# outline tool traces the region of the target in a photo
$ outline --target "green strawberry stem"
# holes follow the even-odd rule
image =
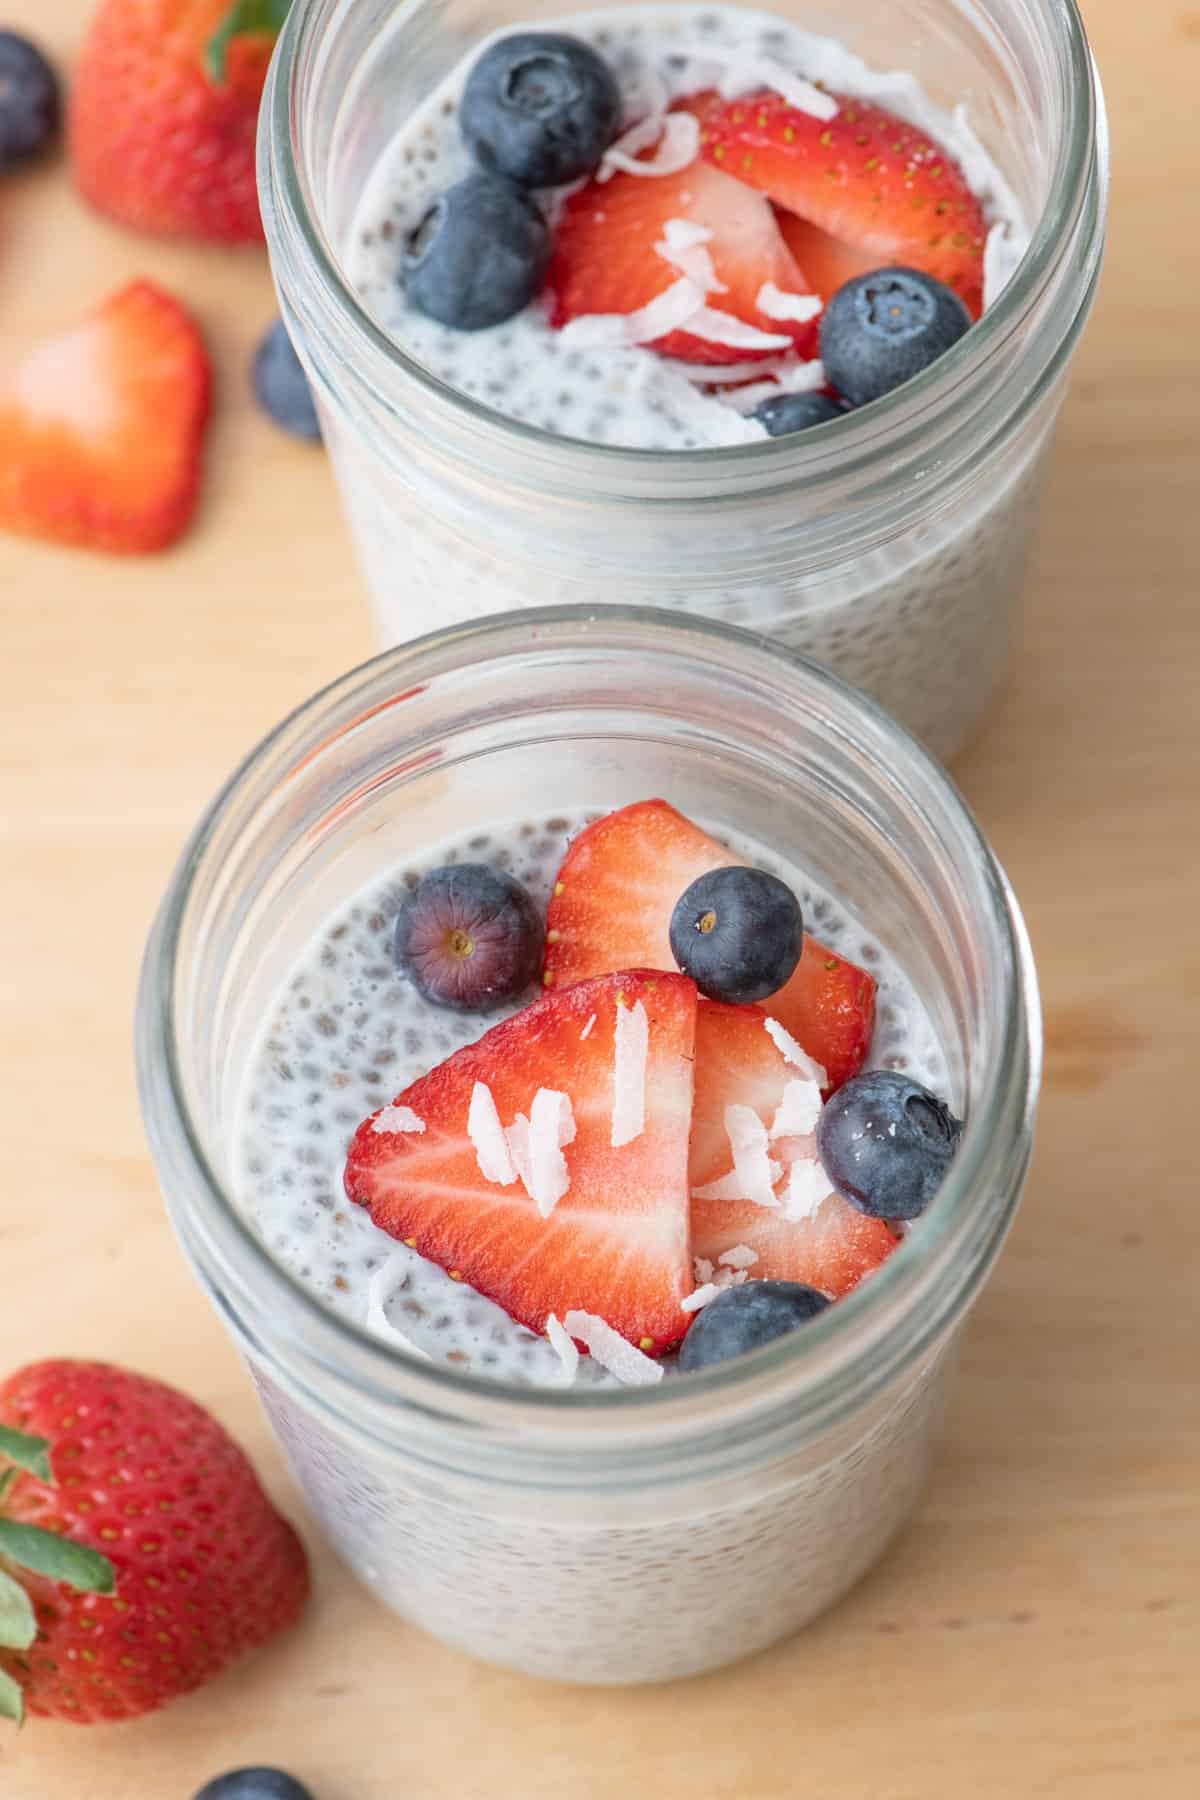
[[[21,1432],[11,1427],[0,1425],[0,1459],[6,1459],[44,1482],[52,1482],[53,1478],[49,1458],[49,1440]]]
[[[25,1712],[23,1690],[7,1673],[0,1671],[0,1719],[10,1719],[20,1726],[24,1723]]]
[[[237,36],[254,35],[277,37],[287,16],[290,0],[233,0],[233,4],[208,42],[205,57],[206,68],[211,80],[219,86],[225,83],[228,46]]]
[[[0,1649],[24,1651],[34,1643],[38,1629],[30,1597],[8,1569],[21,1568],[79,1590],[108,1596],[114,1592],[115,1575],[111,1562],[96,1550],[44,1529],[0,1515]],[[6,1459],[11,1466],[0,1471],[0,1508],[24,1473],[52,1486],[54,1479],[47,1440],[0,1425],[0,1459]],[[0,1669],[0,1718],[24,1723],[24,1697],[19,1683]]]

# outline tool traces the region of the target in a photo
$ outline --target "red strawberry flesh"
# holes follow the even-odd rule
[[[776,94],[764,93],[731,102],[720,112],[707,111],[702,121],[702,154],[711,163],[833,237],[868,254],[874,267],[903,264],[926,272],[958,291],[975,318],[982,310],[983,259],[986,231],[982,210],[960,167],[928,133],[871,102],[836,95],[837,115],[826,121],[793,107]]]
[[[771,335],[787,339],[804,358],[816,354],[816,323],[777,320],[759,310],[758,295],[764,284],[773,284],[786,294],[806,294],[809,287],[783,239],[768,201],[700,160],[674,176],[639,177],[620,171],[605,182],[592,181],[568,200],[556,229],[554,249],[546,286],[552,326],[560,327],[581,316],[635,313],[680,280],[682,271],[657,251],[670,220],[700,226],[712,235],[704,246],[726,291],[707,293],[707,306]],[[789,346],[744,348],[709,340],[677,328],[646,346],[661,354],[694,363],[720,365],[788,353]]]
[[[668,928],[676,901],[697,876],[741,860],[663,800],[649,800],[618,810],[588,826],[572,843],[559,873],[548,911],[545,968],[547,986],[560,986],[626,967],[674,969]],[[762,1005],[790,1031],[805,1052],[827,1070],[831,1090],[864,1066],[873,1032],[876,983],[865,971],[823,946],[806,932],[800,963],[788,984]]]
[[[633,972],[613,975],[549,994],[500,1024],[397,1096],[426,1126],[421,1133],[376,1131],[373,1115],[357,1130],[348,1155],[345,1183],[349,1199],[367,1208],[375,1224],[498,1302],[512,1317],[540,1334],[549,1314],[578,1309],[600,1316],[631,1343],[656,1355],[681,1340],[690,1321],[679,1304],[692,1287],[687,1171],[697,990],[683,975]],[[475,1083],[487,1084],[503,1127],[529,1112],[539,1088],[568,1094],[577,1134],[565,1151],[570,1185],[547,1218],[542,1216],[520,1180],[505,1186],[484,1178],[466,1125]],[[644,1006],[648,1021],[644,1129],[629,1143],[612,1147],[617,1009]]]
[[[732,1153],[724,1123],[726,1106],[750,1105],[769,1131],[788,1083],[800,1073],[785,1060],[766,1029],[768,1015],[757,1007],[734,1007],[701,1000],[697,1018],[694,1122],[689,1175],[694,1256],[718,1265],[721,1255],[743,1245],[757,1253],[757,1261],[748,1267],[749,1278],[802,1282],[838,1299],[890,1256],[899,1241],[883,1221],[863,1215],[835,1193],[823,1200],[813,1218],[794,1222],[752,1201],[700,1199],[693,1191],[724,1177],[732,1168]],[[816,1156],[813,1140],[788,1139],[770,1146],[772,1155],[785,1163],[794,1155]]]

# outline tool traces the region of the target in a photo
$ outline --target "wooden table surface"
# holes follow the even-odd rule
[[[1196,1152],[1200,750],[1200,204],[1193,121],[1200,80],[1200,14],[1192,0],[1092,0],[1089,19],[1113,110],[1115,227],[1106,278],[1061,431],[1022,645],[1003,703],[959,773],[1026,906],[1044,983],[1049,1058],[1037,1160],[1022,1218],[970,1329],[940,1462],[915,1524],[850,1600],[797,1641],[717,1677],[628,1695],[549,1687],[473,1665],[387,1617],[312,1538],[318,1589],[304,1627],[209,1690],[129,1727],[0,1729],[0,1794],[9,1800],[185,1800],[213,1772],[252,1759],[291,1765],[323,1800],[774,1800],[810,1794],[857,1800],[1194,1800],[1200,1792],[1200,1311]],[[135,1103],[129,1033],[141,942],[187,827],[236,758],[285,710],[372,645],[324,456],[286,442],[253,414],[242,374],[248,348],[273,308],[262,258],[145,245],[85,216],[53,167],[0,191],[0,339],[7,354],[88,295],[147,271],[191,299],[210,335],[221,383],[202,523],[180,551],[158,560],[115,561],[0,541],[0,924],[0,1132],[8,1167],[0,1224],[0,1370],[51,1352],[102,1357],[149,1369],[188,1388],[236,1430],[288,1508],[300,1512],[232,1346],[181,1262],[165,1222]],[[78,38],[78,0],[15,0],[7,14],[67,61]]]

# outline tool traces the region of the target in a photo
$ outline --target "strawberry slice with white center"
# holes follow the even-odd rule
[[[719,112],[707,107],[702,118],[702,155],[713,165],[836,238],[869,254],[872,267],[901,264],[924,271],[954,288],[976,318],[982,310],[983,260],[986,230],[981,207],[958,164],[928,133],[874,104],[847,96],[834,96],[839,110],[831,120],[819,119],[769,92],[730,102]]]
[[[690,1164],[692,1238],[694,1255],[719,1267],[721,1256],[742,1246],[758,1254],[747,1270],[749,1278],[802,1282],[838,1299],[891,1255],[899,1240],[883,1221],[863,1215],[832,1191],[822,1175],[812,1134],[769,1138],[798,1070],[786,1061],[767,1030],[768,1015],[757,1007],[728,1006],[701,999],[697,1018],[695,1095]],[[745,1199],[702,1198],[695,1191],[725,1181],[734,1162],[725,1118],[730,1106],[751,1107],[768,1135],[770,1153],[784,1171],[775,1185],[781,1208],[775,1211]],[[785,1204],[791,1172],[798,1164],[805,1188],[817,1202],[810,1218],[788,1219]]]
[[[568,199],[558,223],[546,286],[552,326],[561,327],[588,315],[634,315],[683,279],[685,270],[658,249],[683,235],[707,253],[719,287],[701,294],[708,313],[730,318],[730,341],[718,341],[681,328],[671,329],[644,344],[660,354],[694,363],[718,365],[790,353],[793,348],[804,358],[816,356],[817,322],[777,317],[759,307],[763,287],[800,299],[811,294],[804,277],[788,249],[768,201],[698,159],[688,169],[672,175],[638,176],[619,171],[604,182],[593,180]],[[774,340],[760,345],[742,342],[735,321]],[[722,330],[711,316],[705,329]],[[697,229],[680,234],[679,226]]]
[[[559,872],[548,910],[544,977],[547,987],[559,987],[623,967],[675,969],[669,939],[669,922],[677,900],[698,876],[741,861],[664,800],[656,799],[625,806],[588,826],[571,844]],[[828,949],[805,932],[800,963],[786,986],[762,1003],[812,1059],[826,1068],[830,1092],[864,1067],[874,1025],[876,982],[867,972]]]
[[[360,1125],[349,1149],[345,1191],[383,1229],[500,1304],[514,1319],[541,1333],[549,1315],[578,1310],[597,1315],[647,1354],[660,1354],[682,1339],[691,1320],[679,1304],[692,1287],[687,1173],[697,995],[693,982],[678,974],[633,972],[613,975],[544,997],[492,1029],[405,1090],[394,1103]],[[530,1116],[540,1091],[567,1095],[573,1127],[557,1137],[566,1163],[567,1185],[546,1217],[518,1175],[502,1185],[504,1153],[492,1142],[481,1147],[480,1118],[495,1115],[504,1129]],[[425,1129],[387,1130],[388,1121],[411,1113]],[[537,1160],[537,1119],[525,1139]],[[491,1095],[475,1099],[477,1083]]]

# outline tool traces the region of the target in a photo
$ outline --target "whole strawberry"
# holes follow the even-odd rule
[[[82,194],[98,210],[131,227],[157,234],[230,242],[260,241],[262,232],[255,177],[255,143],[259,104],[274,40],[287,12],[287,0],[101,0],[78,63],[68,109],[68,148],[75,179]]]
[[[248,1460],[217,1422],[196,1403],[160,1382],[106,1364],[51,1360],[22,1369],[0,1385],[0,1715],[20,1719],[26,1711],[82,1723],[133,1718],[207,1682],[234,1659],[296,1622],[308,1594],[306,1552],[292,1528],[273,1508]]]

